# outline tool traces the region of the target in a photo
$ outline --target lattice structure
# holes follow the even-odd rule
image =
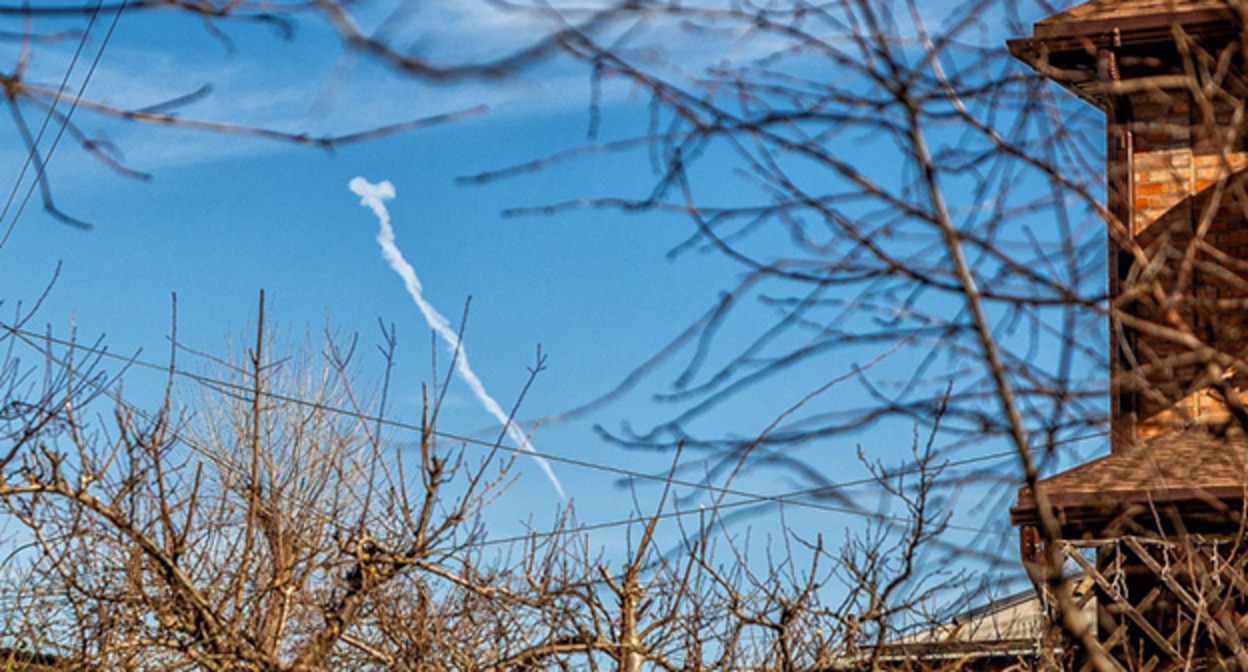
[[[1070,567],[1082,573],[1093,588],[1075,599],[1082,610],[1091,600],[1097,618],[1093,624],[1096,640],[1108,655],[1126,670],[1148,672],[1183,669],[1248,669],[1248,649],[1245,645],[1248,621],[1248,538],[1191,536],[1178,540],[1126,536],[1113,539],[1063,543],[1062,552]],[[1068,662],[1072,670],[1092,670],[1089,657],[1085,651]],[[1056,610],[1055,601],[1047,599],[1049,610]]]

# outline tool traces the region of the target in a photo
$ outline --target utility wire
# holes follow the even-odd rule
[[[822,494],[869,483],[876,479],[867,479],[774,495],[769,495],[647,473],[616,466],[547,453],[546,458],[557,463],[642,480],[668,484],[740,498],[745,501],[731,502],[732,508],[753,504],[782,504],[891,522],[905,522],[904,518],[853,508],[793,498]],[[76,342],[22,329],[0,321],[0,331],[6,331],[42,355],[63,366],[64,362],[57,360],[51,351],[43,348],[35,341],[42,341],[73,349],[77,351],[123,362],[128,365],[174,375],[223,392],[228,390],[248,400],[254,392],[253,388],[132,357],[126,357],[100,347],[84,346]],[[398,429],[417,432],[426,431],[421,426],[271,391],[261,391],[262,397]],[[528,455],[523,449],[454,433],[434,430],[429,433],[441,438],[516,455]],[[946,466],[960,466],[1013,456],[1012,450],[966,459]],[[106,386],[97,386],[98,390],[120,404],[138,413],[144,414]],[[649,519],[629,519],[585,526],[590,530],[621,526]],[[948,524],[947,529],[975,533],[1000,534],[995,530]],[[1054,446],[1107,435],[1105,431],[1051,442]],[[917,467],[888,473],[893,476],[916,472]],[[665,517],[676,517],[686,512],[669,512]],[[191,443],[179,438],[193,448]]]
[[[3,207],[0,211],[0,222],[6,218],[37,151],[37,147],[41,143],[56,109],[60,103],[69,81],[94,27],[103,0],[98,0],[70,61],[57,90],[57,94],[50,104],[34,140],[29,147],[26,158],[12,187]],[[15,225],[11,223],[0,243],[0,249],[7,240]]]
[[[0,242],[0,250],[4,247],[25,210],[36,188],[45,177],[47,168],[88,86],[115,32],[116,28],[129,0],[123,0],[116,10],[107,32],[67,112],[64,116],[57,132],[46,154],[38,163],[38,170],[19,207]],[[33,143],[28,161],[37,155],[37,143]],[[99,0],[92,16],[93,23],[103,0]],[[53,112],[54,106],[49,106],[49,117]],[[61,91],[56,98],[61,98]]]
[[[487,540],[472,545],[477,546],[503,545],[564,534],[573,534],[646,523],[652,519],[663,520],[701,514],[703,510],[684,510],[603,522],[583,524],[554,532],[539,532]],[[879,479],[868,477],[814,488],[789,491],[772,496],[768,499],[741,499],[716,506],[715,511],[763,505],[771,503],[805,506],[798,498],[834,493],[860,486],[877,484]],[[1014,457],[1016,453],[1010,450],[940,464],[942,470]],[[905,522],[910,519],[898,516],[890,516],[860,510],[846,511],[852,515],[867,516],[892,522]],[[1067,438],[1047,445],[1066,444],[1109,435],[1108,430],[1092,434]],[[990,534],[998,534],[999,530],[953,525],[947,525],[950,530]],[[891,477],[920,473],[920,467],[913,466],[888,472],[884,476]]]
[[[482,546],[504,545],[561,534],[575,534],[647,523],[651,520],[664,520],[702,514],[707,511],[688,509],[610,521],[584,524],[553,532],[538,532],[502,538],[485,540],[475,545]],[[714,512],[773,503],[783,505],[806,505],[799,498],[818,493],[846,490],[857,486],[877,484],[876,478],[864,478],[817,488],[791,491],[773,495],[774,499],[765,500],[755,499],[742,499],[714,506]],[[943,464],[941,468],[952,468],[1014,456],[1012,450]],[[843,511],[852,515],[867,516],[883,521],[904,523],[911,519],[904,517],[875,513],[858,509]],[[948,525],[946,529],[987,534],[998,534],[1000,530],[953,525]],[[918,469],[911,468],[887,474],[891,476],[916,473]]]

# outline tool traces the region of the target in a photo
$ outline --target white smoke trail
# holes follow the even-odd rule
[[[377,238],[383,256],[390,266],[402,279],[409,294],[420,310],[428,324],[457,356],[456,361],[456,372],[469,387],[488,413],[504,426],[507,434],[514,442],[532,455],[551,482],[561,499],[567,499],[562,485],[547,461],[541,457],[522,430],[513,422],[494,398],[489,395],[480,379],[471,368],[466,350],[448,320],[423,298],[423,287],[414,269],[406,260],[397,246],[390,216],[385,202],[396,197],[394,185],[386,179],[374,185],[362,177],[356,177],[349,182],[350,190],[361,198],[361,205],[370,208],[380,222],[380,228]]]

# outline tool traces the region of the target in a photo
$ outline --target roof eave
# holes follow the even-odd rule
[[[1246,499],[1244,488],[1215,487],[1206,489],[1182,488],[1116,493],[1058,492],[1050,493],[1049,499],[1054,515],[1066,533],[1101,530],[1113,525],[1134,519],[1147,520],[1145,527],[1152,526],[1159,520],[1156,515],[1159,511],[1167,511],[1193,523],[1216,523],[1220,525],[1239,519]],[[1033,526],[1041,524],[1038,507],[1026,491],[1020,491],[1019,503],[1010,509],[1011,524],[1015,526]],[[1169,520],[1172,515],[1161,517]]]
[[[1202,41],[1230,39],[1239,35],[1241,30],[1240,21],[1229,8],[1204,8],[1174,15],[1145,15],[1107,19],[1040,22],[1035,26],[1033,36],[1008,40],[1007,47],[1011,55],[1098,108],[1106,109],[1106,101],[1099,73],[1098,55],[1105,50],[1123,50],[1176,45],[1176,27],[1190,37]]]
[[[1034,26],[1033,38],[1056,44],[1063,40],[1072,40],[1079,45],[1088,41],[1099,42],[1100,46],[1122,46],[1162,41],[1175,42],[1175,28],[1181,29],[1189,35],[1197,37],[1214,34],[1232,34],[1238,32],[1236,25],[1237,15],[1229,6],[1217,7],[1206,7],[1170,12],[1139,14],[1132,16],[1109,17],[1089,19],[1063,18],[1059,15],[1039,22]]]

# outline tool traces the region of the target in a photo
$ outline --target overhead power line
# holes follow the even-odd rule
[[[685,480],[546,452],[545,458],[556,463],[640,480],[673,485],[707,492],[717,496],[731,496],[743,500],[721,505],[720,509],[773,503],[892,522],[900,522],[905,519],[862,509],[811,501],[804,498],[868,484],[876,480],[871,478],[773,495],[717,486],[709,483]],[[247,386],[132,357],[123,356],[102,347],[86,346],[73,341],[18,328],[0,321],[0,331],[8,332],[42,355],[63,366],[50,350],[42,348],[39,341],[72,349],[76,351],[122,362],[129,366],[147,369],[183,378],[204,386],[236,394],[245,399],[250,399],[255,390]],[[262,397],[366,422],[412,432],[426,431],[424,427],[386,417],[364,413],[286,394],[266,390],[259,393]],[[431,430],[431,434],[441,438],[521,456],[529,454],[521,448],[450,432]],[[946,464],[945,468],[963,466],[1011,457],[1014,451],[1003,451]],[[1051,445],[1066,444],[1109,435],[1104,431],[1055,441]],[[141,414],[142,410],[136,408],[111,389],[96,388],[117,402]],[[995,533],[997,531],[949,524],[948,529],[976,533]],[[637,518],[593,525],[590,529],[635,524]],[[919,470],[914,467],[887,473],[892,476],[915,473]],[[665,517],[676,517],[689,514],[682,512],[670,512]],[[180,437],[181,441],[194,448],[193,444]]]
[[[38,158],[38,147],[50,120],[54,116],[57,105],[63,97],[65,87],[76,64],[104,1],[98,0],[88,25],[58,90],[56,97],[49,106],[38,135],[31,143],[26,161],[0,215],[0,222],[8,211],[23,178],[32,160],[37,162],[37,171],[19,206],[0,241],[0,250],[4,247],[25,210],[36,188],[45,177],[47,167],[60,143],[63,136],[115,32],[116,28],[129,0],[125,0],[118,6],[103,40],[68,110],[62,117],[60,125],[47,152],[42,158]],[[16,100],[9,103],[15,107]],[[19,115],[18,111],[14,109],[14,114]]]
[[[28,149],[26,157],[9,193],[4,205],[0,210],[0,222],[6,218],[33,160],[51,121],[66,89],[95,24],[103,0],[98,0],[57,89],[57,94],[47,109],[37,134]],[[11,222],[5,234],[0,241],[0,248],[2,248],[16,224]],[[16,104],[15,100],[9,104]]]

